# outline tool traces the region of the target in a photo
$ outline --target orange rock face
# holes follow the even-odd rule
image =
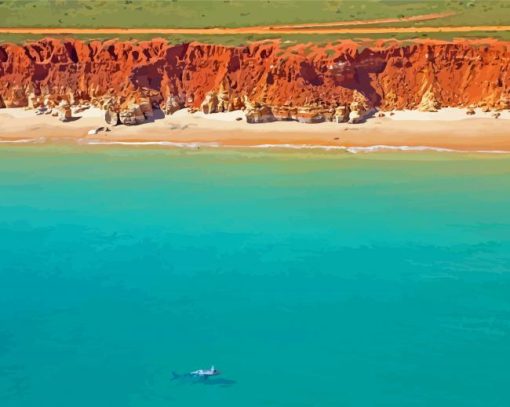
[[[195,43],[171,45],[161,39],[137,43],[112,41],[86,43],[76,40],[46,39],[24,45],[0,44],[0,104],[8,107],[27,106],[31,94],[42,100],[48,95],[57,101],[66,100],[73,105],[85,100],[99,106],[107,98],[113,98],[119,106],[148,99],[163,107],[178,100],[185,107],[199,108],[208,93],[221,91],[225,106],[239,106],[239,101],[247,100],[251,103],[274,109],[277,118],[287,118],[306,110],[308,116],[332,115],[337,106],[348,106],[362,95],[365,105],[385,110],[418,108],[424,99],[435,106],[486,106],[492,108],[510,108],[510,43],[494,41],[485,44],[468,42],[420,42],[404,45],[394,42],[389,45],[378,44],[372,47],[363,47],[349,40],[334,46],[307,48],[299,46],[282,49],[277,42],[256,43],[243,47],[229,47]]]

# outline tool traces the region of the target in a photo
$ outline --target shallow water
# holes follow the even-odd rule
[[[180,406],[354,406],[509,406],[510,394],[507,389],[510,350],[510,157],[437,153],[384,153],[351,155],[344,153],[212,150],[193,151],[152,148],[44,146],[1,146],[0,151],[0,403],[1,407]],[[172,372],[182,373],[215,364],[224,374],[208,381],[172,380]]]

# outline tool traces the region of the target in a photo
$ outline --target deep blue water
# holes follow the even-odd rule
[[[0,407],[103,407],[218,406],[225,407],[452,406],[509,407],[510,319],[510,157],[449,154],[382,153],[368,154],[238,151],[191,151],[155,149],[47,146],[0,147]],[[222,375],[208,381],[171,380],[173,371],[180,373],[216,364]]]

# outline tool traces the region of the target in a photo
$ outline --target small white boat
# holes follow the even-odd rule
[[[208,377],[218,375],[221,373],[213,366],[209,369],[201,369],[194,371],[190,372],[190,375],[194,376],[207,378]]]

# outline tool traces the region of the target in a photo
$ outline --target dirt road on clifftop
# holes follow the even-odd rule
[[[495,32],[510,31],[510,26],[475,26],[393,27],[370,27],[370,25],[379,24],[426,21],[444,18],[455,14],[448,12],[413,16],[402,18],[394,18],[346,21],[323,23],[308,23],[292,25],[258,26],[230,28],[78,28],[68,27],[58,28],[24,27],[18,28],[0,27],[0,33],[7,34],[36,34],[43,35],[70,34],[100,34],[105,35],[140,34],[169,35],[177,34],[198,35],[207,35],[266,34],[386,34],[413,33],[427,33],[456,32],[463,33],[481,31],[490,31]],[[365,26],[363,27],[351,27],[353,26]]]
[[[399,27],[367,28],[310,28],[288,29],[266,28],[219,28],[199,29],[157,28],[153,29],[139,28],[128,29],[120,28],[27,28],[0,28],[0,34],[31,34],[50,35],[67,34],[71,35],[76,34],[109,34],[116,35],[139,34],[170,35],[173,34],[196,35],[210,35],[263,34],[375,34],[423,33],[454,33],[483,32],[497,32],[510,31],[510,26],[446,26],[442,27]]]

